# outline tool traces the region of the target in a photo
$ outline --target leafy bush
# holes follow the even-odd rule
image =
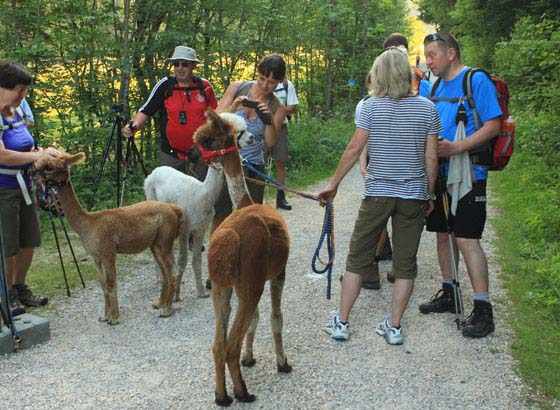
[[[352,134],[354,128],[351,120],[339,117],[323,120],[307,117],[289,125],[290,156],[288,176],[290,184],[304,185],[330,175],[336,167],[343,151]]]

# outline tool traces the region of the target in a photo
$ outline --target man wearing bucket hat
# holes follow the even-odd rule
[[[210,107],[214,109],[218,106],[212,85],[205,79],[195,76],[193,72],[199,60],[194,49],[186,46],[177,46],[172,56],[169,60],[173,67],[173,76],[167,76],[161,79],[152,90],[146,101],[135,115],[132,121],[123,128],[123,134],[128,137],[145,125],[146,121],[156,113],[160,114],[160,145],[159,158],[160,164],[169,166],[193,176],[201,180],[205,178],[206,166],[192,154],[193,142],[193,135],[200,125],[206,122],[205,111]]]

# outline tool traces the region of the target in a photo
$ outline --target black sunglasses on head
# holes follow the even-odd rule
[[[431,33],[433,34],[428,34],[424,39],[424,44],[436,41],[442,41],[440,42],[446,43],[448,42],[443,36],[438,33]]]
[[[182,61],[184,62],[179,61],[175,61],[172,63],[174,67],[182,67],[187,68],[192,66],[193,68],[196,64],[196,63],[189,61]]]

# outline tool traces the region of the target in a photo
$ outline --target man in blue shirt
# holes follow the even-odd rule
[[[430,313],[455,312],[455,296],[453,292],[452,270],[448,231],[453,234],[454,247],[460,251],[465,261],[473,289],[473,311],[464,324],[463,333],[464,337],[484,337],[494,331],[493,313],[488,291],[489,286],[487,258],[480,242],[486,219],[486,191],[487,167],[480,165],[472,165],[472,190],[459,201],[455,215],[449,214],[449,222],[443,209],[443,195],[448,195],[444,188],[438,193],[435,210],[427,220],[427,230],[437,232],[437,242],[438,258],[443,280],[442,289],[428,302],[420,305],[420,311],[425,314]],[[435,90],[431,91],[431,96],[435,103],[440,116],[443,129],[438,147],[438,157],[445,160],[455,155],[470,151],[490,141],[499,132],[501,111],[498,102],[495,87],[484,73],[475,73],[472,78],[473,99],[482,125],[477,129],[472,110],[468,103],[455,100],[464,96],[463,80],[468,68],[462,64],[459,44],[453,36],[447,33],[435,33],[427,36],[424,40],[426,63],[432,72],[442,79]],[[466,130],[466,139],[454,142],[457,126],[457,111],[462,104],[467,112]],[[447,175],[448,161],[441,165],[440,174],[444,179]],[[426,93],[425,89],[420,93]]]

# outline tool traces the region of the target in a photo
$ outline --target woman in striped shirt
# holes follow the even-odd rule
[[[370,72],[370,97],[365,101],[356,120],[356,130],[340,160],[338,167],[327,186],[319,195],[322,200],[329,201],[335,197],[338,185],[357,161],[362,150],[366,145],[370,160],[365,178],[365,191],[351,240],[341,292],[340,311],[331,316],[326,330],[334,340],[346,340],[349,336],[349,314],[359,293],[363,276],[370,275],[374,260],[374,246],[388,219],[392,218],[393,246],[393,270],[396,280],[393,290],[392,312],[376,327],[376,333],[384,337],[388,344],[403,344],[401,318],[409,301],[417,271],[416,256],[426,214],[434,208],[432,200],[437,174],[437,136],[441,128],[438,114],[433,104],[425,98],[413,95],[411,88],[411,72],[406,54],[397,48],[391,47],[383,52],[375,61]]]

